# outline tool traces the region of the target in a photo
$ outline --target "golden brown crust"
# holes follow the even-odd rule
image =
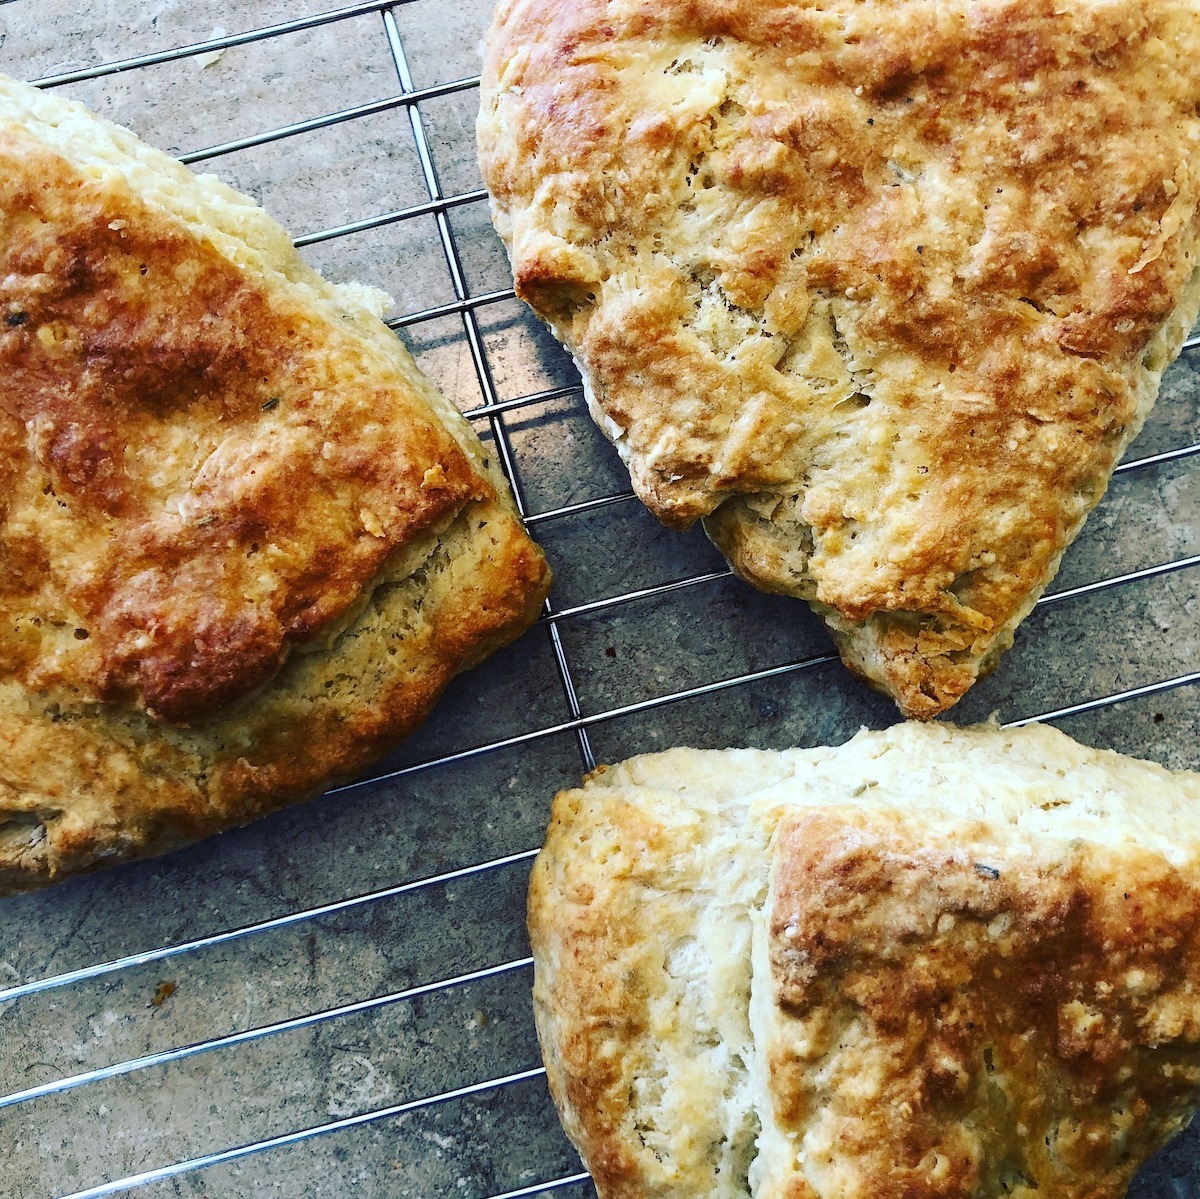
[[[584,371],[597,417],[627,460],[638,495],[667,523],[684,527],[699,516],[739,573],[757,586],[814,600],[830,618],[849,664],[894,695],[904,712],[925,718],[951,705],[1010,640],[1012,628],[1047,582],[1153,402],[1159,380],[1200,307],[1200,116],[1200,8],[1194,0],[1092,0],[1064,8],[1050,0],[825,0],[818,4],[749,0],[507,0],[499,6],[485,68],[479,146],[497,226],[510,248],[518,291],[572,348]]]
[[[78,107],[0,77],[0,894],[94,867],[169,849],[241,823],[354,775],[421,723],[452,676],[512,639],[536,619],[550,574],[477,438],[370,309],[379,299],[360,287],[327,285],[298,258],[286,233],[247,199],[184,168]]]
[[[576,1145],[586,1145],[586,1163],[601,1194],[626,1199],[635,1199],[645,1193],[637,1151],[623,1131],[630,1118],[630,1078],[641,1063],[627,1063],[623,1047],[645,1038],[648,1022],[645,1007],[631,1002],[624,980],[631,974],[628,957],[611,952],[614,929],[624,929],[633,917],[627,897],[606,878],[597,879],[572,852],[570,826],[575,814],[556,809],[547,838],[548,847],[531,876],[529,902],[531,943],[535,961],[570,961],[574,968],[535,975],[534,1000],[551,1094]],[[626,808],[611,813],[613,824],[632,841],[655,845],[661,833]],[[633,969],[653,967],[653,947],[647,943],[644,954],[636,951]],[[552,910],[565,914],[565,921],[551,918]]]
[[[1194,996],[1200,982],[1198,886],[1158,853],[1080,845],[1038,858],[983,843],[966,847],[934,843],[899,818],[816,813],[785,820],[778,833],[768,935],[776,1002],[768,1064],[775,1117],[784,1127],[805,1129],[805,1165],[776,1180],[782,1194],[805,1193],[813,1178],[829,1173],[851,1194],[953,1197],[1033,1193],[1064,1199],[1119,1199],[1142,1160],[1188,1122],[1200,1087],[1200,1012]]]
[[[593,1172],[601,1199],[778,1199],[1047,1199],[1118,1199],[1142,1162],[1186,1123],[1200,1098],[1200,777],[1085,748],[1047,727],[1007,730],[910,724],[859,736],[844,747],[780,753],[669,751],[598,771],[581,790],[561,793],[531,880],[529,918],[535,965],[535,1012],[550,1085],[568,1134]]]
[[[0,129],[0,352],[6,488],[0,546],[0,671],[30,687],[139,706],[174,722],[201,718],[262,685],[275,674],[293,646],[311,639],[348,610],[391,556],[492,488],[397,370],[360,338],[282,287],[249,276],[209,243],[111,178],[95,180],[18,128]]]

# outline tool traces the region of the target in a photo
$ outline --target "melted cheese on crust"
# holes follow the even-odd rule
[[[389,562],[425,533],[445,528],[466,503],[492,494],[492,486],[406,373],[403,361],[361,331],[369,314],[302,266],[293,250],[249,245],[269,218],[226,188],[198,185],[188,171],[153,151],[121,158],[123,132],[10,83],[0,101],[0,466],[4,484],[0,556],[0,673],[36,690],[141,707],[174,722],[203,718],[273,678],[290,651],[354,613]],[[203,225],[200,200],[225,211],[226,229]]]
[[[849,665],[894,696],[905,713],[925,718],[951,706],[1007,645],[1151,408],[1160,378],[1200,309],[1200,72],[1200,9],[1195,0],[868,0],[771,0],[503,0],[490,38],[479,127],[481,158],[497,228],[510,247],[517,289],[581,361],[593,409],[629,467],[637,494],[666,523],[684,527],[700,516],[737,571],[756,586],[812,600],[828,618]]]

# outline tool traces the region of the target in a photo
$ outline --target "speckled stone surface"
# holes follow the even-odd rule
[[[268,1035],[0,1107],[0,1195],[17,1199],[65,1195],[200,1156],[409,1104],[409,1110],[147,1184],[138,1195],[483,1199],[578,1172],[539,1076],[423,1105],[419,1101],[537,1068],[522,917],[528,853],[540,840],[553,790],[577,781],[583,763],[575,734],[567,729],[467,759],[354,787],[160,861],[132,866],[0,903],[0,988],[332,904],[331,912],[0,1003],[0,1096],[277,1023],[293,1023]],[[62,87],[171,153],[191,155],[312,117],[368,106],[365,116],[197,161],[262,201],[299,237],[423,203],[430,198],[406,108],[387,104],[401,89],[381,10],[313,28]],[[830,652],[824,630],[800,603],[758,595],[727,577],[560,622],[562,644],[586,716]],[[1200,668],[1200,572],[1194,567],[1041,605],[1000,667],[955,710],[956,720],[1017,719],[1152,684]],[[591,743],[600,761],[675,744],[788,746],[842,741],[860,726],[894,722],[895,710],[829,663],[592,724]],[[32,80],[321,13],[331,0],[103,1],[85,8],[57,0],[0,3],[0,70]],[[432,214],[311,243],[304,252],[333,279],[359,278],[391,290],[399,317],[456,300],[440,236],[451,234],[472,296],[509,287],[505,257],[479,201],[450,207],[443,231]],[[554,604],[561,609],[724,568],[700,533],[671,534],[628,500],[535,522],[558,576]],[[1122,472],[1065,562],[1055,593],[1200,554],[1200,457],[1183,457]],[[431,723],[379,773],[562,724],[571,716],[544,626],[454,685]],[[489,375],[480,383],[464,318],[454,313],[408,326],[403,333],[424,366],[465,410],[573,384],[571,363],[514,300],[482,304],[473,317]],[[627,491],[625,473],[572,392],[504,412],[502,422],[533,515]],[[1200,767],[1200,687],[1190,685],[1059,719],[1072,736],[1181,767]],[[475,76],[488,0],[414,0],[395,9],[395,29],[419,90]],[[432,95],[419,106],[444,195],[478,189],[471,130],[477,95],[472,88]],[[1173,367],[1159,405],[1130,461],[1200,442],[1200,352]],[[1198,1136],[1187,1134],[1147,1168],[1133,1189],[1136,1199],[1200,1197]],[[296,1019],[375,998],[381,1003],[306,1025]],[[509,962],[512,968],[456,986],[419,989]],[[512,856],[489,869],[440,880],[436,877]],[[581,1184],[555,1193],[587,1196]]]

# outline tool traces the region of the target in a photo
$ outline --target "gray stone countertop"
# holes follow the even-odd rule
[[[151,960],[0,1003],[0,1095],[379,997],[386,1002],[0,1108],[0,1196],[42,1199],[387,1108],[396,1114],[147,1183],[137,1195],[483,1199],[578,1173],[539,1075],[428,1104],[422,1100],[537,1069],[522,911],[531,850],[540,843],[552,792],[577,781],[584,767],[576,734],[567,730],[449,764],[404,773],[307,804],[178,854],[0,902],[0,988],[149,952]],[[631,501],[585,505],[627,491],[628,478],[581,406],[572,364],[516,301],[503,299],[407,325],[403,333],[422,365],[465,411],[489,399],[474,366],[466,323],[475,322],[498,400],[552,392],[499,418],[514,454],[524,497],[556,572],[558,609],[712,572],[710,581],[561,622],[560,636],[585,716],[829,652],[825,631],[801,603],[759,595],[732,579],[701,533],[671,534]],[[400,91],[381,8],[359,4],[358,15],[223,50],[65,84],[61,90],[261,200],[295,235],[315,235],[430,199]],[[1094,590],[1035,610],[1002,665],[955,710],[959,722],[1051,712],[1181,675],[1200,666],[1200,577],[1193,568]],[[676,744],[784,746],[841,742],[859,727],[894,723],[895,709],[828,663],[591,723],[589,743],[601,762]],[[0,71],[34,80],[322,13],[333,0],[107,0],[85,8],[57,0],[14,0],[0,6]],[[1066,560],[1055,592],[1200,554],[1200,457],[1184,457],[1121,472]],[[430,724],[385,765],[391,771],[564,722],[570,715],[545,626],[453,685]],[[331,278],[371,281],[396,296],[396,315],[417,314],[458,299],[432,214],[311,241],[304,253]],[[1056,720],[1073,737],[1182,767],[1200,768],[1200,686],[1160,691]],[[488,0],[414,0],[393,11],[417,89],[475,77]],[[471,134],[477,91],[435,93],[419,105],[445,195],[479,189]],[[1200,353],[1190,353],[1172,368],[1160,403],[1129,460],[1200,442]],[[449,207],[446,218],[472,296],[510,288],[506,260],[479,200]],[[1134,1184],[1135,1199],[1185,1199],[1200,1195],[1197,1136],[1185,1133]],[[365,115],[209,156],[211,148],[361,105]],[[164,958],[151,952],[327,906],[328,910]],[[507,965],[452,987],[422,987]],[[591,1193],[584,1183],[555,1191],[570,1199]]]

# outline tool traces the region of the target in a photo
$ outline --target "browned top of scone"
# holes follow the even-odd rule
[[[1155,851],[1079,844],[1064,854],[1014,854],[991,840],[984,826],[977,846],[951,848],[903,817],[819,812],[786,818],[778,831],[768,936],[774,998],[766,1049],[774,1118],[803,1144],[800,1162],[774,1161],[772,1195],[809,1199],[814,1193],[878,1199],[1048,1194],[1063,1199],[1120,1199],[1143,1158],[1188,1122],[1200,1081],[1200,1010],[1195,999],[1200,928],[1194,881]]]
[[[483,171],[513,263],[517,289],[574,351],[640,496],[661,519],[681,527],[719,508],[709,529],[740,572],[761,587],[812,598],[855,625],[881,612],[924,622],[857,663],[898,694],[906,711],[926,716],[954,702],[1007,625],[1043,585],[1153,401],[1158,378],[1185,334],[1162,329],[1186,298],[1200,246],[1200,9],[1195,0],[875,0],[502,0],[490,40],[479,129]],[[905,677],[902,656],[970,659],[967,679]]]
[[[280,276],[244,271],[203,237],[114,179],[80,169],[12,126],[0,131],[0,675],[34,689],[140,707],[171,722],[198,719],[270,680],[292,648],[349,619],[379,571],[420,534],[447,523],[469,499],[492,490],[397,367],[352,330],[356,317]]]

